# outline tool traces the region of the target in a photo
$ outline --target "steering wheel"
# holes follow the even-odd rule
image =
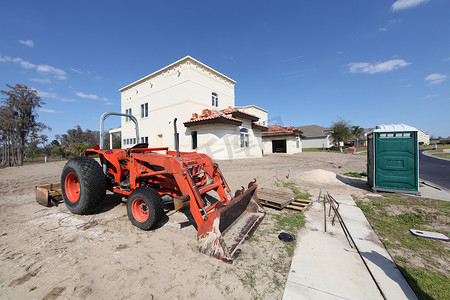
[[[128,158],[130,155],[131,148],[132,149],[147,148],[148,148],[148,143],[141,143],[137,144],[127,150],[126,154]]]

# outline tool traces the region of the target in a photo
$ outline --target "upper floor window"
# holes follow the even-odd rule
[[[213,92],[212,95],[212,106],[214,107],[218,107],[218,94]]]
[[[248,129],[244,128],[241,128],[240,131],[240,147],[243,148],[249,148],[249,136]]]
[[[141,118],[145,118],[148,117],[148,103],[143,103],[145,104],[141,104]]]
[[[130,115],[132,115],[132,110],[130,107],[128,110],[127,108],[125,114]],[[131,118],[127,116],[126,118],[126,122],[132,121],[131,120]]]

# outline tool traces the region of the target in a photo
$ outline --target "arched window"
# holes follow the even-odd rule
[[[240,147],[243,148],[249,148],[249,134],[247,129],[245,128],[241,128],[240,131]]]
[[[218,94],[213,92],[212,95],[212,106],[214,107],[218,107]]]

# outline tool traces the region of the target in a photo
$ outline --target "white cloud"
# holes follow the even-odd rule
[[[35,89],[33,87],[33,89],[37,91],[38,96],[44,98],[49,98],[56,99],[62,102],[74,102],[78,101],[74,99],[61,97],[54,93],[52,93]]]
[[[450,61],[450,57],[446,57],[448,58],[443,59],[443,61]]]
[[[68,98],[60,98],[60,101],[63,102],[76,102],[76,100],[74,99],[69,98],[71,99]]]
[[[34,47],[34,42],[31,40],[19,40],[20,43],[32,48]]]
[[[23,68],[28,69],[34,68],[37,66],[32,63],[28,61],[23,60],[22,58],[17,57],[10,60],[10,61],[15,63],[19,63]]]
[[[49,113],[60,113],[57,111],[52,109],[40,108],[39,107],[38,111]]]
[[[352,73],[364,73],[373,74],[381,72],[386,72],[410,65],[411,63],[405,61],[401,59],[393,59],[395,60],[391,60],[374,64],[365,62],[353,63],[351,63],[347,66],[349,66],[349,71]]]
[[[36,90],[39,97],[45,98],[49,98],[58,99],[60,98],[54,93],[51,93],[39,90]]]
[[[442,83],[447,77],[446,75],[437,73],[434,73],[427,76],[426,76],[424,80],[429,82],[428,85],[437,85]]]
[[[290,58],[284,60],[284,62],[287,62],[299,59],[304,57],[304,55],[299,55],[301,56],[298,56]]]
[[[403,22],[403,20],[399,18],[397,19],[392,19],[387,22],[390,24],[394,24],[392,25],[398,24]]]
[[[377,30],[382,31],[384,31],[382,32],[387,31],[387,28],[383,27],[382,27],[381,27]]]
[[[407,9],[412,8],[424,3],[428,2],[428,0],[398,0],[393,3],[391,8],[393,11],[397,11]]]
[[[95,99],[99,99],[99,96],[98,96],[94,94],[86,94],[82,92],[77,92],[76,95],[82,98]]]
[[[30,78],[29,80],[33,82],[44,83],[51,83],[51,80],[47,78],[43,79],[45,78],[40,78],[34,77],[36,78]]]
[[[66,72],[58,68],[48,65],[37,65],[23,59],[19,57],[13,58],[12,58],[8,56],[0,56],[0,62],[11,62],[20,64],[21,67],[25,69],[35,69],[39,72],[44,73],[46,73],[50,75],[53,75],[56,79],[61,80],[67,79],[66,74]]]
[[[57,79],[62,80],[67,79],[66,74],[66,72],[58,68],[48,65],[38,65],[37,67],[37,71],[39,72],[53,74]]]
[[[431,94],[433,95],[428,95],[421,98],[422,100],[426,100],[437,97],[440,95],[438,94]]]
[[[74,72],[78,74],[85,74],[83,72],[77,69],[73,68],[68,68],[73,72]]]

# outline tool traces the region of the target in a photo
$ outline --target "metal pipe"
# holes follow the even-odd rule
[[[177,157],[180,157],[179,144],[179,138],[177,130],[176,121],[177,123],[177,118],[175,118],[173,122],[174,128],[174,134],[175,148],[177,153]]]

